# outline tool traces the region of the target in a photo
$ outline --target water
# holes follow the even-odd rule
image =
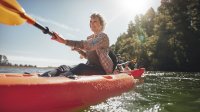
[[[200,112],[200,73],[196,73],[176,72],[146,72],[145,75],[143,84],[139,85],[133,90],[127,93],[125,93],[120,96],[108,99],[108,100],[100,104],[93,106],[92,106],[87,110],[84,111],[87,112],[97,112],[95,111],[102,112]]]
[[[28,67],[4,67],[0,66],[0,73],[22,73],[26,72],[31,73],[41,73],[54,69],[52,68],[46,68],[48,67],[40,68],[36,68],[32,67],[34,68]]]
[[[106,101],[96,105],[88,107],[87,109],[83,110],[83,112],[200,112],[200,73],[178,72],[146,72],[144,78],[144,83],[140,85],[139,85],[133,90],[116,97],[111,98],[107,100]],[[36,72],[44,72],[53,68],[4,68],[0,67],[0,73],[4,72],[5,73],[11,73]]]

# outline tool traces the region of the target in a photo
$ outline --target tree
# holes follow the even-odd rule
[[[199,67],[200,59],[199,61],[200,53],[200,7],[199,0],[184,0],[186,1],[178,0],[161,0],[161,5],[156,12],[151,8],[147,11],[145,15],[137,15],[134,20],[130,22],[128,26],[127,33],[124,33],[119,36],[117,41],[115,45],[113,45],[113,49],[115,49],[115,52],[121,54],[129,60],[136,58],[139,64],[144,67],[150,70],[154,70],[187,71],[199,71]]]

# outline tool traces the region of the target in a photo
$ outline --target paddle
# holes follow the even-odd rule
[[[45,27],[36,22],[35,20],[26,14],[24,10],[16,0],[0,0],[0,15],[1,15],[0,19],[0,23],[8,25],[20,25],[24,23],[25,21],[30,24],[38,28],[43,31],[44,34],[48,34],[52,36],[54,35],[53,32],[49,31],[48,27]]]

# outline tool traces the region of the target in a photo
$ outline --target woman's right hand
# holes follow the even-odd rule
[[[62,38],[58,33],[54,32],[53,31],[54,37],[53,35],[51,39],[57,41],[57,42],[65,44],[65,39]]]
[[[71,50],[74,51],[80,51],[80,49],[79,48],[71,47]]]

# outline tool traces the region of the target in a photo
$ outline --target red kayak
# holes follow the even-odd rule
[[[134,88],[138,80],[134,78],[134,75],[140,76],[144,73],[144,69],[131,70],[133,71],[127,73],[123,73],[112,75],[101,75],[85,76],[81,76],[76,79],[69,79],[65,77],[38,77],[37,75],[27,74],[0,74],[0,112],[67,112],[76,111],[84,108],[101,102],[107,99],[107,98],[119,95],[124,92],[128,91]]]

